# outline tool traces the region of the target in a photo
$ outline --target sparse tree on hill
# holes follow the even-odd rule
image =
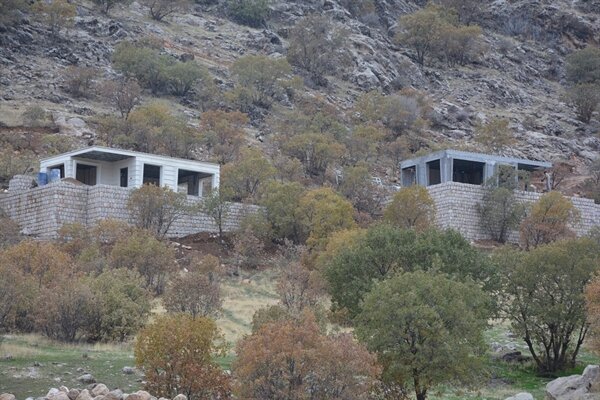
[[[238,155],[241,147],[245,141],[245,136],[244,127],[249,121],[247,115],[237,111],[231,112],[218,110],[214,111],[207,111],[201,114],[200,121],[200,129],[206,143],[211,153],[221,165],[234,160]]]
[[[516,141],[509,127],[509,120],[502,118],[493,118],[485,124],[479,126],[475,137],[476,141],[482,144],[494,153],[498,153],[503,149],[515,143]]]
[[[566,70],[567,78],[572,82],[576,84],[585,83],[600,83],[600,48],[590,45],[583,49],[576,51],[568,56],[566,60]]]
[[[189,0],[142,0],[141,3],[147,7],[148,7],[150,15],[154,20],[158,21],[162,21],[166,17],[179,12],[184,12],[189,8],[191,4]]]
[[[265,158],[260,150],[255,148],[248,148],[242,150],[237,161],[225,165],[222,170],[222,182],[221,186],[227,188],[232,195],[232,199],[236,201],[252,200],[256,200],[263,185],[274,177],[276,171],[269,161]]]
[[[28,5],[27,1],[23,0],[0,0],[0,24],[4,24],[9,25],[17,24],[19,19],[20,14],[28,9]]]
[[[225,189],[221,188],[216,188],[207,196],[203,200],[203,205],[202,210],[212,218],[217,227],[219,235],[219,238],[223,238],[224,234],[225,222],[229,214],[231,208],[231,204],[229,201],[229,195]]]
[[[66,0],[53,0],[49,1],[38,1],[32,6],[32,10],[37,18],[46,24],[50,27],[51,34],[53,37],[57,37],[61,29],[70,27],[76,14],[76,5],[70,3]]]
[[[597,110],[600,103],[600,84],[582,83],[566,90],[566,99],[575,107],[577,114],[577,118],[584,123],[588,123],[590,122],[595,111]]]
[[[273,0],[226,0],[226,5],[229,15],[236,21],[242,24],[257,28],[263,26],[270,14],[270,5]]]
[[[436,52],[443,35],[444,29],[447,25],[447,21],[443,17],[438,6],[430,5],[411,14],[405,15],[400,18],[400,26],[403,28],[404,32],[398,34],[395,39],[397,43],[410,45],[416,53],[416,60],[420,65],[424,65],[427,58]]]
[[[422,186],[418,185],[406,187],[399,190],[394,196],[392,201],[387,207],[384,212],[384,218],[388,223],[401,228],[407,228],[422,231],[432,226],[435,222],[435,203],[429,194],[428,190]]]
[[[127,120],[131,111],[141,102],[141,88],[134,78],[105,81],[100,88],[101,95],[106,99],[108,103],[116,108],[124,119]]]
[[[67,91],[75,97],[92,97],[93,80],[98,74],[97,68],[77,66],[70,66],[65,71],[63,76],[66,86]]]
[[[93,0],[93,2],[99,6],[104,14],[108,14],[109,10],[113,8],[115,6],[119,4],[126,4],[130,3],[131,0]]]

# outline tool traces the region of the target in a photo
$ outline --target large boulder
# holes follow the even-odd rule
[[[16,396],[10,393],[2,393],[4,394],[0,394],[0,400],[16,400]]]
[[[90,393],[88,389],[85,389],[81,391],[76,399],[77,400],[92,400],[93,398]]]
[[[120,389],[116,389],[111,391],[105,396],[105,400],[122,400],[123,398],[123,393]]]
[[[84,384],[89,384],[96,383],[96,381],[92,374],[86,373],[88,374],[84,374],[77,378],[78,381]]]
[[[91,391],[92,397],[103,396],[107,395],[110,391],[106,385],[101,383],[98,383]]]
[[[600,365],[588,365],[585,369],[582,375],[575,375],[558,378],[548,383],[546,387],[546,400],[600,400]]]
[[[524,392],[523,392],[516,394],[517,395],[504,399],[507,400],[534,400],[534,398],[530,393]]]
[[[151,396],[148,392],[141,390],[138,391],[130,394],[127,398],[127,400],[152,400],[152,394]]]

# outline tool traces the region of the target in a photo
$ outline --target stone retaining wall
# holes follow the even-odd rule
[[[480,224],[476,206],[481,202],[485,191],[484,187],[454,182],[448,182],[428,187],[430,194],[436,203],[437,211],[437,225],[442,228],[452,228],[462,233],[468,240],[481,240],[490,239],[489,235]],[[581,213],[580,221],[571,228],[580,236],[587,234],[591,228],[600,224],[600,205],[594,204],[594,200],[578,197],[569,197],[573,204]],[[515,191],[516,200],[528,204],[535,202],[544,194],[532,192]],[[509,234],[509,241],[513,243],[519,243],[519,234],[516,230]]]
[[[92,226],[101,220],[111,218],[130,222],[129,212],[127,208],[127,200],[132,189],[103,185],[90,186],[62,181],[49,184],[45,186],[25,189],[20,184],[18,189],[11,188],[8,192],[0,195],[0,209],[4,210],[11,219],[18,223],[24,233],[42,239],[51,239],[57,237],[57,233],[61,226],[68,223],[80,223],[86,226]],[[171,227],[167,236],[174,238],[202,232],[218,232],[218,228],[211,217],[201,212],[183,214]],[[258,212],[259,206],[236,203],[231,203],[229,212],[224,222],[224,231],[231,231],[235,230],[244,216],[250,213]],[[203,200],[189,196],[187,200],[189,205],[196,204]]]

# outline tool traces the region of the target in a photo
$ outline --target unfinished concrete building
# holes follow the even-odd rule
[[[418,184],[424,186],[430,186],[448,182],[453,182],[477,185],[482,185],[497,172],[500,166],[514,167],[516,171],[530,171],[550,169],[553,165],[548,162],[539,161],[460,151],[452,150],[443,150],[420,157],[401,162],[401,183],[403,187]]]

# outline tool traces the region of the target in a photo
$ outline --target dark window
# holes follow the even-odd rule
[[[432,185],[439,184],[441,183],[441,181],[440,160],[435,160],[427,163],[428,185]]]
[[[480,185],[483,183],[484,171],[485,163],[458,159],[453,159],[453,181],[456,182],[478,185]]]
[[[402,186],[410,186],[417,183],[416,180],[416,166],[411,166],[413,167],[409,167],[402,169],[401,174],[401,180]]]
[[[97,181],[97,167],[92,165],[80,164],[78,162],[76,169],[76,179],[81,182],[87,185],[91,186],[96,185]]]
[[[144,164],[143,175],[143,184],[153,184],[160,187],[160,171],[162,167],[148,164]]]
[[[128,187],[128,168],[121,168],[120,171],[120,187]]]

